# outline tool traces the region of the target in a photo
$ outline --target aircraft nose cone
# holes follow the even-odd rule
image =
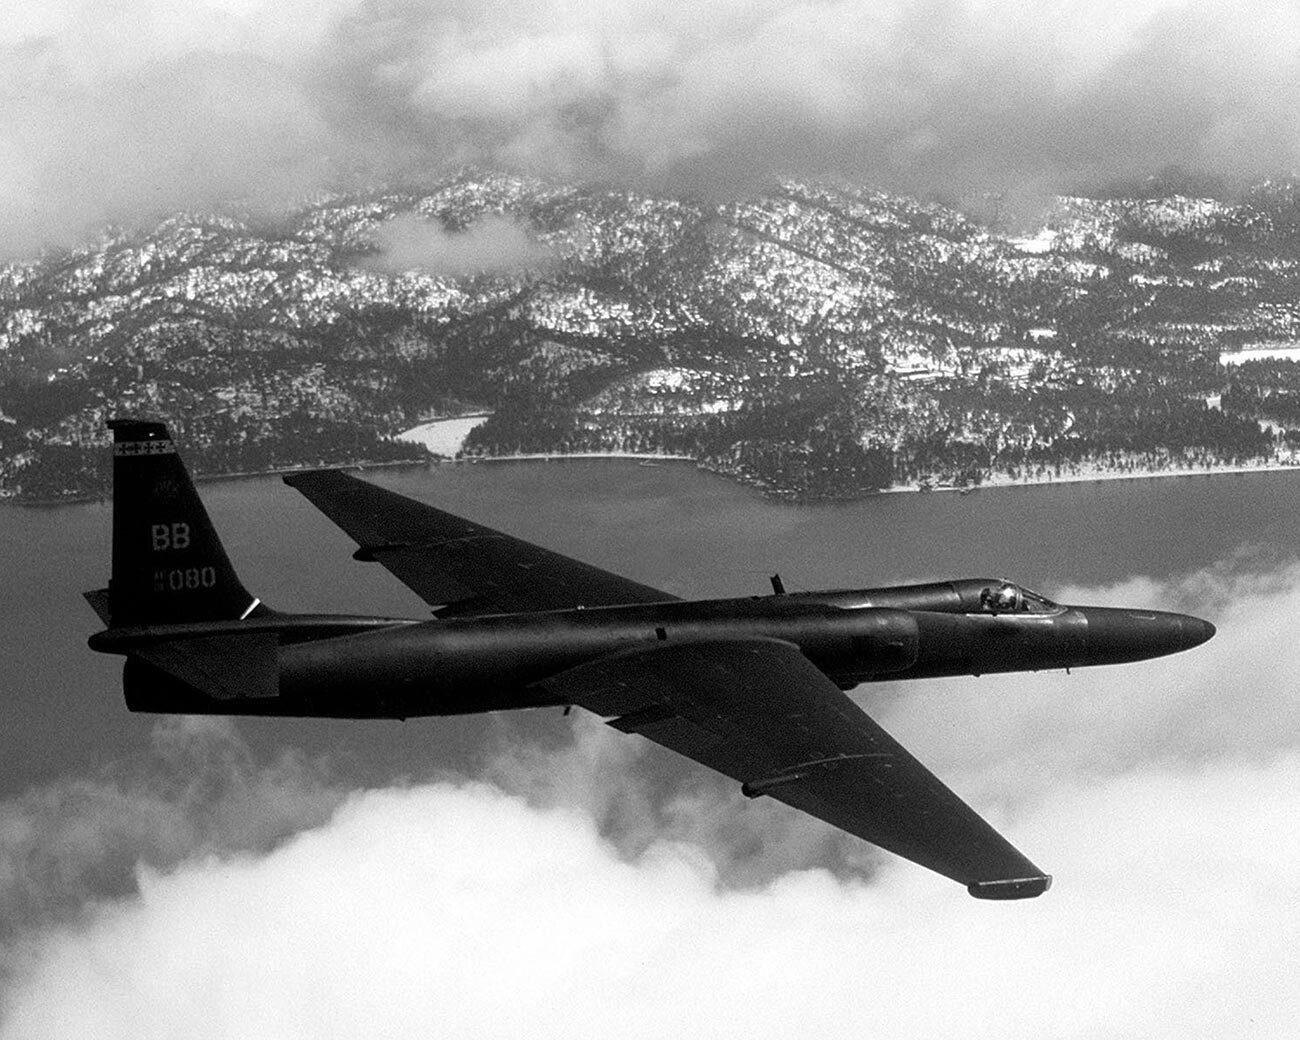
[[[1087,619],[1087,635],[1089,658],[1093,663],[1117,663],[1154,658],[1190,649],[1203,643],[1215,634],[1214,626],[1198,618],[1169,612],[1113,608],[1088,608],[1085,612]]]
[[[1211,623],[1199,618],[1184,615],[1179,618],[1183,636],[1183,649],[1190,649],[1205,643],[1216,634],[1216,627]]]

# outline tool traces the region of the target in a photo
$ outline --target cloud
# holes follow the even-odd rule
[[[258,762],[227,724],[171,723],[160,729],[153,759],[104,781],[47,786],[3,806],[3,906],[21,905],[5,944],[0,1040],[88,1035],[348,1037],[398,1035],[690,1036],[1039,1036],[1180,1038],[1187,1035],[1290,1037],[1300,1005],[1293,967],[1300,922],[1291,909],[1300,842],[1293,801],[1300,779],[1295,617],[1300,616],[1300,565],[1253,570],[1250,555],[1167,584],[1137,578],[1112,588],[1061,590],[1062,600],[1192,608],[1219,624],[1218,638],[1196,651],[1147,664],[1046,675],[860,688],[855,697],[1057,880],[1051,893],[1020,905],[972,901],[959,886],[831,831],[766,799],[742,800],[731,785],[577,713],[572,743],[516,743],[509,729],[476,777],[343,792],[327,766],[294,758]]]
[[[1145,771],[1089,789],[1063,789],[1019,822],[1028,840],[1053,849],[1063,878],[1056,891],[1030,905],[985,905],[911,867],[891,864],[870,886],[816,869],[789,873],[757,890],[720,889],[710,863],[691,846],[659,841],[629,863],[601,838],[589,817],[569,809],[536,809],[492,786],[440,784],[354,795],[326,825],[303,833],[266,855],[200,859],[167,874],[143,872],[137,899],[102,908],[84,923],[48,932],[34,943],[6,1003],[1,1037],[269,1035],[312,1038],[405,1035],[661,1036],[666,1031],[712,1036],[1032,1036],[1068,1030],[1072,1036],[1290,1035],[1299,1005],[1289,964],[1300,924],[1286,912],[1300,843],[1275,837],[1293,833],[1291,793],[1300,777],[1300,761],[1293,755],[1265,768],[1181,774]]]
[[[274,209],[293,197],[318,188],[330,174],[325,140],[329,135],[296,82],[278,65],[252,55],[187,54],[162,63],[80,79],[52,56],[40,51],[12,60],[0,110],[0,135],[8,161],[0,162],[0,219],[8,230],[5,246],[21,249],[76,240],[110,221],[131,224],[183,209],[236,205],[251,210]]]
[[[267,850],[288,834],[324,823],[345,794],[329,781],[327,768],[286,750],[273,762],[258,762],[227,720],[179,717],[157,723],[148,758],[114,762],[98,776],[65,780],[32,788],[20,796],[0,803],[0,976],[8,966],[4,939],[25,929],[73,916],[98,899],[123,897],[135,892],[135,872],[142,864],[157,870],[170,869],[193,856]]]
[[[638,187],[726,194],[746,191],[777,176],[836,177],[922,191],[1057,190],[1085,182],[1143,175],[1173,163],[1230,176],[1260,176],[1295,167],[1300,136],[1300,15],[1283,1],[1151,0],[1141,3],[1027,5],[1013,0],[799,0],[707,4],[607,3],[333,0],[328,4],[130,0],[110,5],[21,1],[0,30],[0,249],[9,253],[72,240],[106,220],[141,221],[178,208],[221,205],[270,210],[315,189],[428,179],[466,162],[561,178],[612,180]]]
[[[535,239],[516,221],[504,215],[486,215],[464,231],[452,232],[415,214],[401,214],[380,225],[375,234],[380,253],[366,258],[365,266],[390,272],[419,271],[430,275],[453,277],[470,274],[511,272],[548,266],[560,258],[560,253]]]
[[[642,856],[657,843],[666,842],[693,849],[707,861],[719,885],[735,889],[767,884],[793,870],[825,866],[847,877],[868,879],[886,855],[769,799],[746,799],[733,782],[708,770],[684,765],[680,757],[641,740],[622,737],[591,715],[580,712],[573,716],[573,743],[549,749],[527,741],[505,743],[485,763],[480,776],[519,796],[538,809],[574,809],[591,820],[618,855],[630,862]]]

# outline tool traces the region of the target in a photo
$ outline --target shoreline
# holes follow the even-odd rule
[[[981,490],[1083,483],[1197,477],[1206,477],[1276,472],[1300,472],[1300,462],[1290,463],[1265,463],[1256,465],[1210,466],[1192,469],[1138,470],[1126,472],[1100,470],[1095,472],[1067,474],[1040,478],[1009,478],[996,474],[978,484],[964,485],[936,485],[928,488],[915,484],[895,485],[879,490],[879,494],[954,492],[968,494]]]
[[[505,455],[481,455],[463,456],[447,459],[433,460],[437,464],[477,464],[483,462],[539,461],[561,461],[577,459],[617,459],[663,461],[685,461],[698,464],[698,460],[689,455],[643,452],[614,452],[587,451],[567,453],[521,453]]]
[[[798,502],[798,498],[726,471],[710,467],[689,455],[643,452],[587,451],[568,453],[521,453],[505,455],[433,456],[423,459],[366,461],[360,460],[326,467],[307,465],[274,468],[270,470],[204,474],[192,474],[196,484],[276,476],[320,468],[357,470],[515,462],[556,462],[605,459],[635,461],[648,465],[671,462],[688,462],[703,470],[756,488],[775,497]],[[1010,478],[997,473],[977,484],[924,486],[915,483],[894,485],[854,498],[859,499],[875,494],[902,494],[957,493],[966,495],[983,490],[1136,480],[1169,479],[1289,472],[1300,472],[1300,461],[1292,463],[1271,462],[1254,465],[1212,465],[1193,469],[1139,470],[1124,472],[1099,470],[1039,478]],[[15,496],[0,496],[0,505],[46,508],[111,500],[111,492],[73,495],[52,499],[25,499]],[[808,502],[846,501],[842,499],[815,499]]]
[[[1194,468],[1138,469],[1131,471],[1098,470],[1035,478],[1012,478],[996,473],[976,484],[962,485],[938,484],[927,487],[917,483],[892,485],[864,495],[914,493],[952,493],[969,494],[980,490],[1113,481],[1240,475],[1259,473],[1300,471],[1300,460],[1290,463],[1272,462],[1249,465],[1211,465]],[[736,474],[708,466],[690,455],[655,453],[585,451],[572,453],[554,452],[519,453],[506,455],[481,455],[434,459],[431,464],[477,464],[483,462],[592,460],[597,459],[617,459],[690,462],[704,470],[784,496],[782,491],[747,481]]]
[[[248,479],[256,479],[288,475],[319,469],[359,470],[410,467],[423,467],[447,460],[429,459],[355,461],[328,466],[305,464],[296,466],[278,467],[265,470],[207,473],[191,471],[190,476],[196,485]],[[29,499],[13,495],[0,495],[0,506],[9,505],[33,508],[53,508],[65,505],[75,505],[96,502],[110,503],[112,499],[112,490],[91,493],[76,493],[53,499]]]

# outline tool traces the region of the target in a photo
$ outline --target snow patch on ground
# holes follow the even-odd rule
[[[1273,359],[1300,360],[1300,345],[1285,342],[1274,344],[1257,346],[1230,352],[1222,352],[1219,357],[1220,364],[1227,366],[1238,365],[1246,362]]]
[[[450,457],[456,456],[462,449],[469,432],[483,423],[490,417],[486,414],[471,415],[434,420],[420,425],[396,435],[398,440],[421,444],[432,454]]]

